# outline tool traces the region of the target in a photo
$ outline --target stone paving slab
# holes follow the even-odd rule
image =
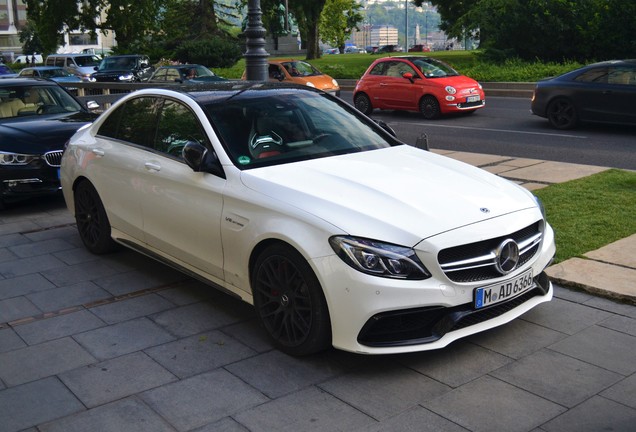
[[[628,268],[608,263],[585,259],[577,258],[572,258],[557,264],[553,265],[546,270],[547,274],[555,281],[561,283],[565,283],[570,286],[581,288],[594,294],[600,294],[612,298],[618,299],[636,304],[636,269]]]

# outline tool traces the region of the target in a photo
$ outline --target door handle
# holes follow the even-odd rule
[[[147,170],[152,171],[159,171],[161,170],[161,166],[159,163],[153,162],[146,162],[144,165]]]
[[[103,149],[99,148],[94,148],[90,151],[92,151],[92,153],[100,157],[103,157],[105,155],[105,151]]]

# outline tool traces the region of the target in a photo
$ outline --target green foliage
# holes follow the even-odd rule
[[[212,68],[227,68],[233,66],[242,56],[242,50],[237,40],[219,37],[215,37],[210,39],[204,39],[185,42],[178,46],[174,53],[177,60],[183,63],[193,63],[202,64]]]
[[[496,49],[500,52],[510,51],[517,57],[528,59],[538,58],[551,61],[560,61],[567,59],[582,61],[592,59],[631,58],[636,48],[636,27],[633,20],[636,15],[636,2],[620,0],[432,0],[442,16],[442,24],[439,26],[452,36],[462,37],[466,34],[474,34],[481,40],[480,48]],[[416,5],[423,0],[415,0]]]
[[[555,230],[557,250],[556,262],[575,257],[636,233],[636,173],[613,169],[585,178],[551,186],[534,192],[544,202],[548,220]]]
[[[363,7],[354,0],[327,0],[320,19],[320,29],[321,40],[335,47],[340,48],[341,53],[344,52],[345,41],[363,20],[363,16],[358,11]]]

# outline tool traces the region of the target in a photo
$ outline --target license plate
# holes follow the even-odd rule
[[[515,278],[485,287],[475,289],[474,296],[474,304],[476,309],[487,307],[513,298],[527,291],[535,286],[532,275],[532,269]]]
[[[474,95],[476,96],[469,96],[466,98],[466,102],[469,103],[474,102],[478,102],[480,100],[480,96],[478,95]]]

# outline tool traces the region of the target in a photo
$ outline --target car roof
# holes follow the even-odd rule
[[[30,67],[26,67],[21,70],[60,70],[58,69],[64,70],[64,68],[63,67],[55,66],[34,66]]]
[[[198,64],[181,64],[179,65],[165,65],[158,68],[159,69],[167,69],[171,68],[178,69],[188,68],[203,67],[202,65]]]
[[[48,85],[51,86],[59,86],[56,82],[41,78],[25,77],[17,77],[15,78],[5,78],[0,80],[0,87],[13,87],[22,86],[26,84]]]
[[[619,60],[608,60],[587,65],[586,67],[611,66],[609,65],[629,65],[636,66],[636,59],[621,59]]]

